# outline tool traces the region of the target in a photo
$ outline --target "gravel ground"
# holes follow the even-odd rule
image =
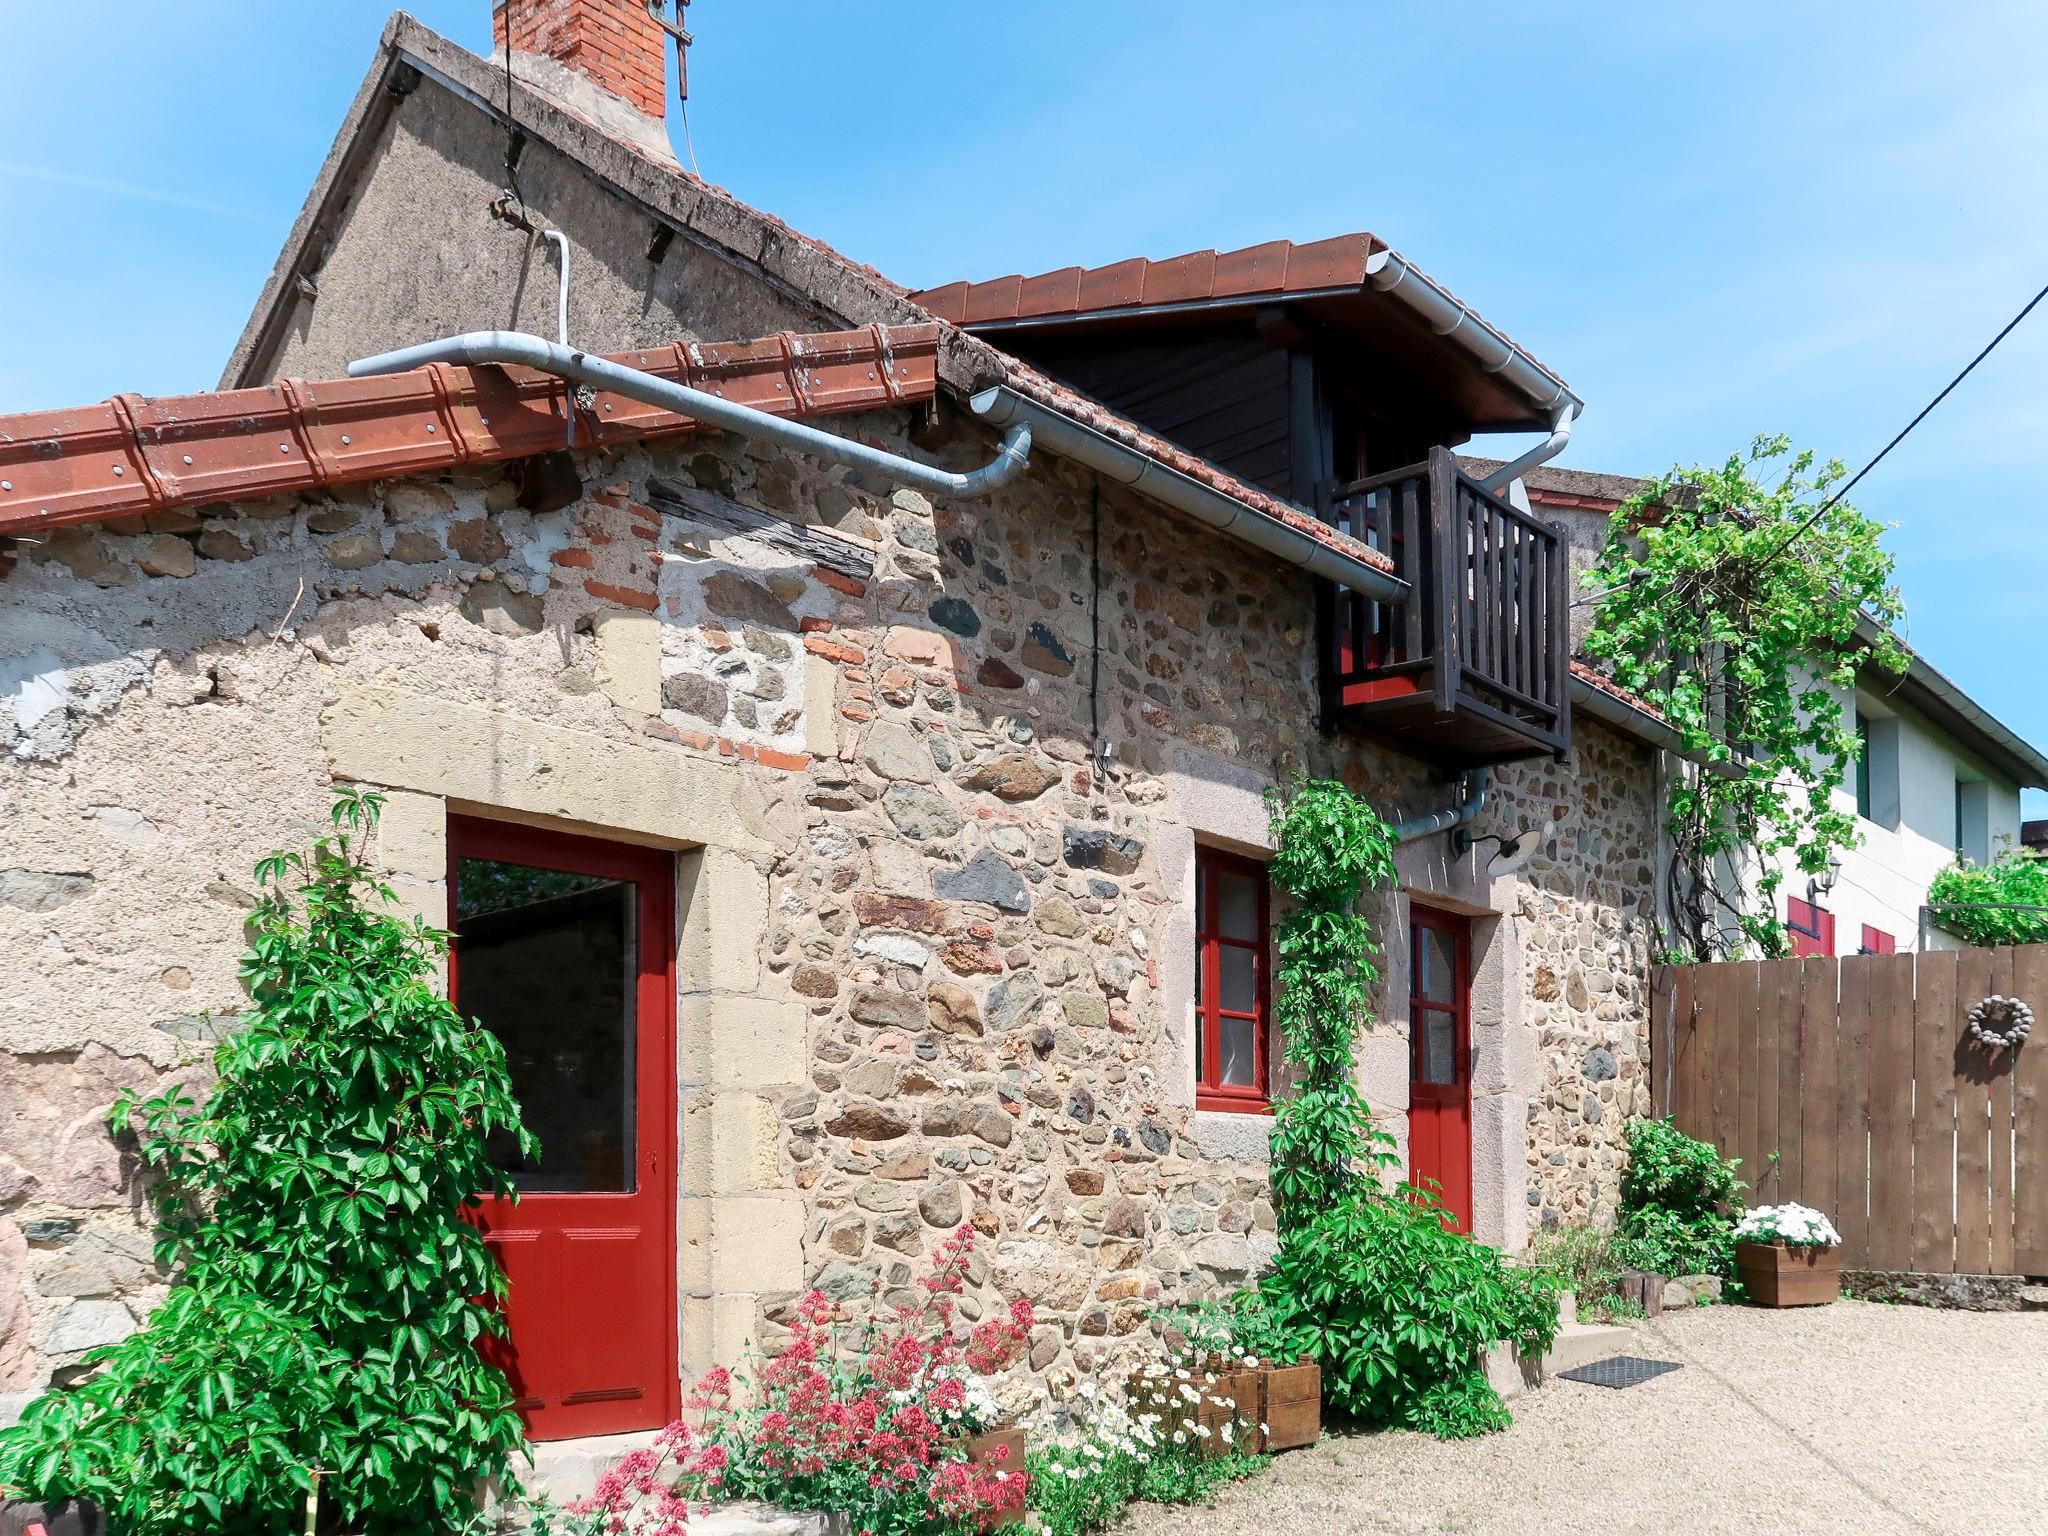
[[[1401,1432],[1326,1436],[1320,1446],[1280,1456],[1266,1475],[1224,1491],[1212,1507],[1138,1507],[1116,1536],[1341,1536],[1345,1533],[1706,1533],[1845,1532],[2033,1536],[2048,1532],[2048,1315],[1980,1314],[1847,1302],[1782,1312],[1727,1305],[1679,1313],[1639,1326],[1634,1354],[1681,1362],[1683,1369],[1619,1392],[1560,1380],[1513,1401],[1513,1428],[1475,1441],[1448,1444]]]

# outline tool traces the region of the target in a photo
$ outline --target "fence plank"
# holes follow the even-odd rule
[[[1756,1204],[1781,1204],[1799,1181],[1801,1133],[1801,1098],[1799,1036],[1802,964],[1797,958],[1764,962],[1759,966],[1758,1005],[1763,1046],[1761,1066],[1774,1080],[1763,1085],[1770,1107],[1770,1126],[1763,1145],[1764,1154],[1779,1153],[1774,1168],[1754,1170],[1750,1178],[1750,1202]]]
[[[1836,1205],[1830,1214],[1843,1238],[1843,1265],[1865,1267],[1868,1248],[1868,1143],[1869,1041],[1872,969],[1868,958],[1853,955],[1839,961],[1836,1043]]]
[[[1730,1003],[1733,967],[1723,962],[1704,968],[1698,1009],[1703,1066],[1701,1138],[1724,1148],[1732,1118],[1732,1091],[1735,1073],[1739,1070],[1736,1047],[1739,1041],[1739,1028]]]
[[[1924,951],[1918,956],[1914,1037],[1913,1238],[1911,1269],[1925,1273],[1953,1272],[1955,1265],[1954,1233],[1955,1189],[1954,1045],[1959,1026],[1956,1013],[1959,952]]]
[[[1666,1087],[1668,1097],[1664,1110],[1681,1126],[1697,1124],[1697,1099],[1695,1084],[1698,1074],[1698,1040],[1694,1007],[1696,992],[1696,968],[1688,967],[1671,967],[1672,1059]]]
[[[1766,1187],[1759,1187],[1752,1180],[1751,1203],[1780,1204],[1799,1188],[1802,1175],[1802,1103],[1804,1063],[1800,1035],[1800,1021],[1803,963],[1796,958],[1766,962],[1760,969],[1760,994],[1778,1038],[1776,1053],[1778,1072],[1776,1149],[1781,1153],[1776,1178]]]
[[[2039,1021],[2048,1018],[2048,946],[2032,945],[2015,950],[2013,995],[2027,1002],[2037,1015],[2034,1037],[2017,1052],[2012,1073],[2015,1136],[2014,1199],[2015,1210],[2013,1268],[2018,1274],[2048,1275],[2048,1025]]]
[[[1735,994],[1730,1003],[1738,1021],[1739,1077],[1736,1086],[1733,1124],[1730,1131],[1730,1143],[1723,1152],[1742,1158],[1745,1176],[1753,1182],[1764,1174],[1763,1151],[1759,1145],[1761,1055],[1758,998],[1758,964],[1744,961],[1736,968]]]
[[[1838,1207],[1836,1184],[1838,1092],[1836,1046],[1837,960],[1816,956],[1801,962],[1801,1033],[1806,1069],[1802,1100],[1803,1167],[1800,1192],[1789,1197],[1831,1215]]]
[[[1951,1076],[1956,1118],[1956,1269],[1958,1273],[1979,1274],[1989,1273],[1990,1249],[1989,1071],[1985,1053],[1965,1043],[1963,1020],[1975,1003],[1992,993],[1992,950],[1972,947],[1958,952],[1956,1009],[1952,1022]]]
[[[2001,1053],[1993,1065],[1989,1091],[1990,1111],[1990,1167],[1991,1191],[1990,1274],[2013,1273],[2014,1236],[2013,1163],[2014,1060],[2011,1053]],[[1991,990],[2002,996],[2016,996],[2015,949],[2003,946],[1993,952]]]
[[[1653,964],[1650,973],[1651,1017],[1649,1071],[1650,1114],[1654,1117],[1672,1114],[1672,1074],[1674,1070],[1676,1047],[1675,1012],[1675,988],[1678,974],[1676,968]]]
[[[1884,1270],[1907,1270],[1912,1252],[1912,1186],[1915,957],[1910,953],[1870,957],[1871,992],[1869,1129],[1871,1156],[1868,1247],[1868,1267]]]

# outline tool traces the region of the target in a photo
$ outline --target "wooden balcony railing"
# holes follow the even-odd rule
[[[1520,511],[1461,472],[1448,449],[1436,449],[1426,462],[1325,489],[1319,499],[1323,518],[1390,556],[1412,595],[1399,604],[1374,602],[1344,588],[1331,589],[1322,614],[1326,714],[1333,723],[1401,737],[1422,754],[1459,767],[1568,750],[1569,741],[1569,544],[1564,532]]]

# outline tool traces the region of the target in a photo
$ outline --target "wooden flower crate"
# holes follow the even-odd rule
[[[1311,1446],[1320,1439],[1320,1367],[1314,1361],[1303,1361],[1292,1365],[1263,1368],[1260,1419],[1265,1424],[1264,1449],[1275,1451]]]
[[[967,1461],[976,1467],[1016,1474],[1026,1470],[1027,1444],[1026,1431],[1012,1427],[992,1430],[958,1442],[965,1452]],[[977,1525],[980,1530],[987,1531],[1019,1526],[1025,1521],[1026,1511],[1022,1498],[1015,1507],[985,1516]]]
[[[1828,1304],[1840,1296],[1840,1248],[1789,1247],[1782,1243],[1739,1242],[1735,1250],[1737,1273],[1751,1302],[1768,1308]]]

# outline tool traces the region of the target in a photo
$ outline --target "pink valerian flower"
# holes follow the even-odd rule
[[[865,1486],[882,1502],[911,1499],[910,1513],[925,1523],[991,1516],[1022,1507],[1029,1478],[1024,1469],[968,1464],[955,1438],[969,1412],[966,1373],[989,1374],[1014,1362],[1028,1340],[1033,1310],[1022,1300],[969,1330],[955,1326],[958,1299],[964,1294],[975,1247],[975,1229],[965,1223],[939,1244],[919,1305],[869,1310],[859,1326],[844,1336],[834,1331],[840,1310],[818,1290],[801,1297],[788,1324],[788,1343],[759,1373],[751,1406],[736,1407],[730,1374],[713,1370],[699,1380],[687,1406],[701,1416],[701,1433],[679,1421],[662,1432],[653,1446],[622,1461],[577,1512],[602,1514],[606,1531],[642,1536],[685,1536],[686,1496],[703,1499],[740,1469],[743,1487],[800,1503],[822,1491],[805,1485],[829,1473],[835,1486]]]
[[[679,1420],[662,1430],[651,1445],[628,1454],[599,1479],[591,1495],[570,1507],[575,1515],[600,1517],[602,1531],[640,1536],[686,1536],[690,1505],[678,1488],[687,1485],[711,1490],[723,1479],[727,1452],[721,1446],[697,1446],[691,1427]]]

